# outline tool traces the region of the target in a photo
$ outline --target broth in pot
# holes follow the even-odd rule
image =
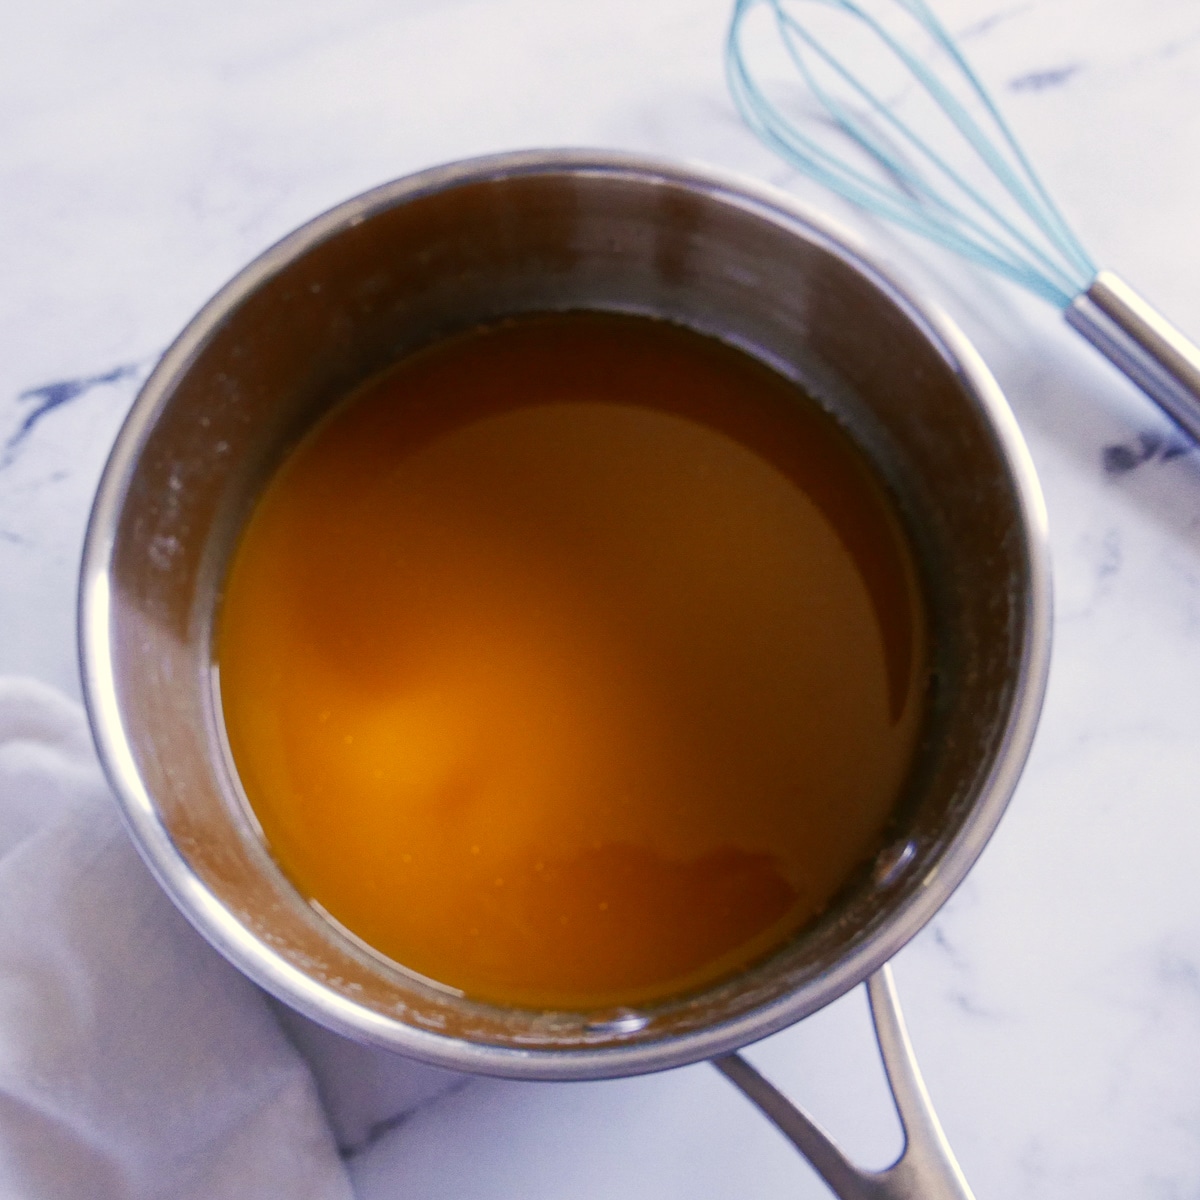
[[[644,1004],[701,989],[765,957],[814,920],[877,854],[912,765],[926,710],[929,627],[914,557],[889,494],[841,426],[795,385],[744,352],[665,320],[576,311],[511,319],[436,343],[359,387],[292,451],[259,500],[229,568],[216,629],[221,705],[236,770],[274,858],[302,894],[357,941],[427,979],[485,1003],[556,1010]]]

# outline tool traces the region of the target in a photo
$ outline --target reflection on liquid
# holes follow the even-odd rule
[[[788,384],[739,353],[680,329],[641,319],[578,314],[518,321],[426,351],[367,388],[299,449],[260,502],[229,576],[218,645],[225,719],[239,772],[275,855],[297,886],[370,944],[418,972],[498,1003],[574,1008],[640,1003],[700,987],[771,951],[821,910],[877,845],[909,766],[922,715],[925,627],[911,557],[880,487],[835,425]]]

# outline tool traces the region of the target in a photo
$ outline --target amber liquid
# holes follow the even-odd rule
[[[664,323],[634,317],[570,314],[523,319],[448,341],[407,360],[351,397],[294,452],[263,495],[232,562],[218,626],[221,701],[236,768],[273,853],[298,889],[354,934],[402,965],[484,1001],[564,1009],[640,1003],[700,988],[771,952],[813,919],[875,852],[908,773],[922,719],[926,634],[913,560],[885,493],[845,434],[792,384],[724,344]]]

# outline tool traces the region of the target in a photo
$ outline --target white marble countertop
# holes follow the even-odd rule
[[[322,208],[386,179],[457,157],[526,146],[594,145],[704,161],[780,184],[849,224],[959,320],[1007,391],[1041,474],[1051,521],[1057,609],[1051,686],[1032,757],[1005,821],[965,885],[894,964],[914,1043],[947,1132],[978,1197],[1176,1198],[1200,1193],[1200,810],[1200,454],[1181,448],[1163,418],[1041,302],[853,215],[773,159],[740,123],[723,86],[721,51],[729,0],[613,0],[589,5],[530,0],[176,0],[43,0],[0,15],[0,644],[0,673],[27,673],[76,695],[74,578],[90,497],[118,426],[148,368],[200,304],[253,255]],[[1191,0],[933,0],[994,91],[1045,180],[1099,263],[1120,270],[1184,329],[1200,334],[1200,8]],[[430,1100],[347,1159],[362,1197],[713,1200],[826,1195],[815,1175],[709,1066],[597,1085],[476,1082]],[[869,1036],[864,997],[858,992],[750,1053],[868,1166],[889,1162],[900,1143]]]

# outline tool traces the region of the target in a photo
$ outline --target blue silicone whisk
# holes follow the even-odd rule
[[[861,207],[916,232],[1020,284],[1061,308],[1067,321],[1161,406],[1190,437],[1200,442],[1200,350],[1113,272],[1097,269],[1052,202],[984,87],[924,0],[737,0],[727,41],[727,72],[732,95],[748,125],[784,160]]]

